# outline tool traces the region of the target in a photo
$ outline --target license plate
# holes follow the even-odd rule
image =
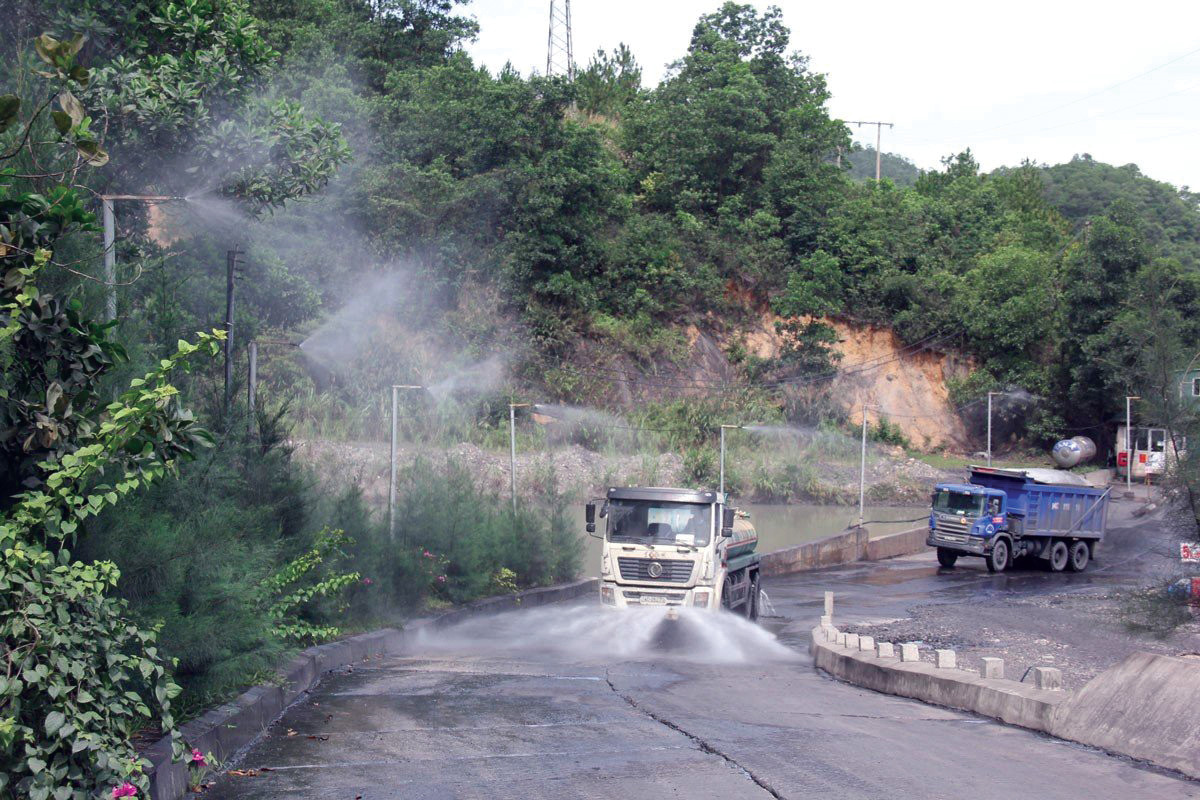
[[[665,605],[667,601],[666,597],[658,596],[644,596],[640,598],[642,605]]]

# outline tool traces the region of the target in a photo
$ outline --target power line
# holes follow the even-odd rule
[[[894,127],[893,123],[877,121],[853,121],[847,120],[844,124],[867,125],[875,125],[877,129],[876,156],[876,171],[875,179],[878,184],[881,179],[881,131],[884,124],[890,128]],[[840,166],[840,151],[839,149],[838,157]]]

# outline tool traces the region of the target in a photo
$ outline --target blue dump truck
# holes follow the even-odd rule
[[[1052,571],[1083,571],[1094,556],[1097,544],[1104,538],[1109,490],[1090,487],[1070,473],[1039,469],[1005,469],[971,466],[969,484],[939,483],[933,492],[927,544],[936,548],[939,564],[952,568],[960,556],[983,557],[989,572],[1003,572],[1017,559],[1046,561]]]

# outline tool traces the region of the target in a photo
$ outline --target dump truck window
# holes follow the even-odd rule
[[[941,512],[972,514],[977,516],[982,515],[984,506],[984,496],[972,494],[961,491],[942,489],[935,494],[934,509]]]

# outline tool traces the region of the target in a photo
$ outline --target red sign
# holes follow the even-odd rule
[[[1128,457],[1129,455],[1127,451],[1122,451],[1117,454],[1117,465],[1120,467],[1124,467],[1128,466]]]
[[[1180,543],[1180,557],[1182,562],[1200,562],[1200,545],[1193,543]]]

